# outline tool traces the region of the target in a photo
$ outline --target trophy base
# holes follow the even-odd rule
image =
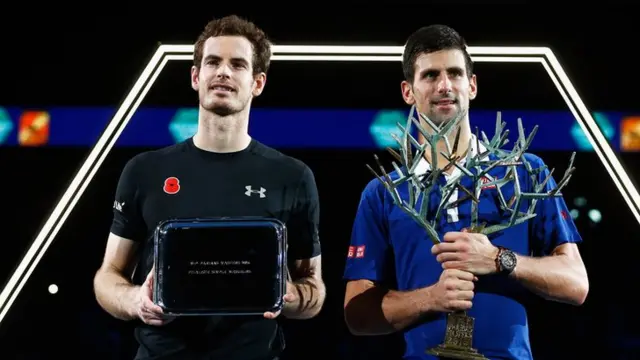
[[[475,319],[467,315],[465,311],[461,311],[448,314],[446,332],[444,344],[438,345],[437,347],[427,350],[426,353],[446,359],[469,360],[489,360],[472,347],[472,338]]]
[[[446,359],[469,360],[490,360],[481,354],[476,350],[472,348],[462,348],[445,344],[442,344],[435,348],[427,350],[426,353]]]

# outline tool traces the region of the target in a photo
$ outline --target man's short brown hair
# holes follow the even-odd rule
[[[266,73],[269,69],[271,56],[271,43],[264,32],[253,23],[247,20],[234,15],[230,15],[219,19],[214,19],[207,24],[195,43],[194,56],[193,62],[196,67],[200,68],[203,56],[203,49],[205,41],[211,37],[226,36],[240,36],[244,37],[252,44],[253,50],[253,54],[252,65],[254,74],[262,72]]]

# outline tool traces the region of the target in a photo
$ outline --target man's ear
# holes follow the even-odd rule
[[[415,100],[412,87],[410,83],[405,80],[401,82],[401,90],[404,101],[409,105],[413,105],[415,104]]]
[[[475,74],[470,78],[469,85],[469,99],[472,100],[476,98],[477,94],[477,79]]]
[[[191,86],[193,90],[198,91],[199,89],[199,70],[196,66],[192,66],[191,69]]]
[[[265,86],[266,86],[266,74],[262,72],[254,76],[254,88],[251,94],[255,97],[259,96],[263,91]]]

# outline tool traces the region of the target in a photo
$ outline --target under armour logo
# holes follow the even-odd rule
[[[116,200],[115,202],[114,200],[113,208],[118,211],[121,212],[123,211],[123,208],[125,204],[125,202],[123,202],[121,203]]]
[[[265,198],[266,196],[265,191],[266,193],[266,189],[262,187],[260,187],[260,190],[254,190],[253,191],[252,186],[249,185],[245,186],[245,187],[247,191],[245,193],[246,196],[250,196],[253,194],[259,194],[260,198]]]

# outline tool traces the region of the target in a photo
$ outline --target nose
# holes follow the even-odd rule
[[[446,74],[442,75],[441,76],[438,83],[437,88],[438,93],[443,94],[444,94],[448,93],[452,91],[452,83],[448,76]]]
[[[219,77],[224,77],[226,78],[230,77],[231,73],[230,65],[226,63],[221,63],[217,70],[216,76]]]

